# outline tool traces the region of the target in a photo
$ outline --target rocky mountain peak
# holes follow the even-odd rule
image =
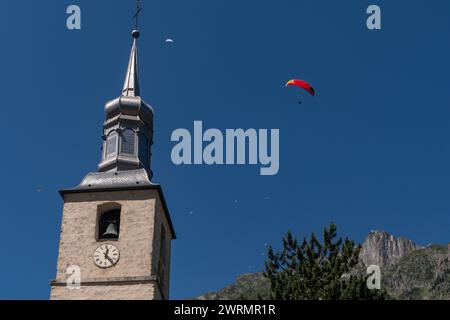
[[[360,259],[364,265],[368,266],[371,265],[377,265],[381,267],[388,267],[395,264],[403,257],[415,250],[421,248],[412,241],[402,237],[398,238],[384,231],[371,231],[362,246],[362,249],[360,255]]]

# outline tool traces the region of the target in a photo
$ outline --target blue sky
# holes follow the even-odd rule
[[[155,142],[152,161],[154,180],[163,186],[178,236],[173,244],[171,290],[172,299],[191,297],[228,285],[239,274],[262,270],[266,242],[279,246],[281,238],[289,228],[298,236],[320,230],[331,221],[337,222],[341,234],[362,242],[370,229],[379,229],[410,238],[421,244],[450,242],[450,206],[450,107],[448,93],[450,68],[449,21],[450,3],[445,1],[304,1],[294,0],[272,1],[240,0],[144,1],[140,45],[141,94],[155,108]],[[101,130],[104,103],[120,94],[129,53],[134,1],[36,1],[3,1],[0,12],[2,113],[3,151],[0,160],[3,175],[0,244],[1,299],[48,299],[49,282],[55,275],[62,202],[56,190],[76,186],[89,171],[95,171],[100,158]],[[174,166],[170,159],[172,131],[178,128],[192,129],[194,120],[202,120],[205,128],[280,128],[280,173],[275,176],[260,176],[258,166]],[[378,3],[382,10],[382,31],[368,31],[365,25],[367,6]],[[82,31],[66,30],[66,7],[76,3],[82,8]],[[286,89],[283,83],[292,78],[306,79],[315,86],[318,96],[311,98],[299,91]],[[174,44],[165,44],[165,38],[174,38]]]

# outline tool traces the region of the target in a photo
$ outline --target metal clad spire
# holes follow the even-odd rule
[[[122,93],[123,96],[131,96],[135,97],[140,96],[139,77],[138,63],[137,44],[137,40],[139,36],[139,30],[134,30],[132,34],[133,38],[134,38],[127,71],[123,88]]]

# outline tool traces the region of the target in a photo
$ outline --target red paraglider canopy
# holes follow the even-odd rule
[[[308,83],[306,81],[297,79],[292,79],[294,80],[291,80],[286,83],[286,87],[289,86],[294,86],[305,89],[306,90],[313,96],[315,95],[315,91],[313,87]]]

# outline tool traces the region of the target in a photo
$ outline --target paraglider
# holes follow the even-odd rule
[[[310,84],[303,80],[296,79],[292,79],[294,80],[291,80],[286,83],[286,87],[291,86],[293,86],[301,88],[305,90],[311,94],[311,96],[315,96],[315,90]],[[298,102],[301,104],[301,101]]]

